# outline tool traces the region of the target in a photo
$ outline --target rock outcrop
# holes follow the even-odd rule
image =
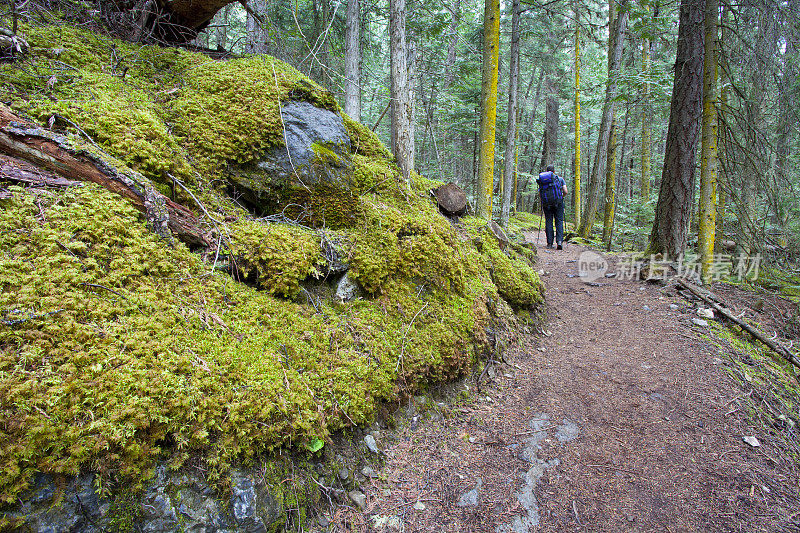
[[[247,201],[261,208],[269,208],[275,193],[290,188],[313,189],[321,187],[337,189],[346,189],[350,186],[353,168],[350,152],[351,144],[342,117],[337,113],[317,107],[308,102],[298,101],[282,106],[281,115],[286,145],[271,148],[257,164],[232,170],[231,182]]]

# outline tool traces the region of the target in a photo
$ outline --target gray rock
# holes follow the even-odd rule
[[[527,533],[538,528],[540,521],[538,502],[535,495],[535,489],[546,469],[551,468],[561,463],[557,458],[549,461],[544,461],[537,458],[534,464],[526,473],[523,477],[524,484],[519,491],[515,495],[523,510],[523,514],[515,516],[512,520],[510,524],[498,526],[495,530],[499,533],[505,533],[509,532],[518,533]]]
[[[701,308],[697,309],[697,315],[702,318],[705,319],[713,319],[715,315],[714,314],[714,310],[710,308]]]
[[[676,311],[680,309],[680,306],[674,303],[669,305],[670,310]]]
[[[321,246],[326,265],[326,275],[332,275],[343,274],[349,269],[349,265],[346,260],[343,250],[345,246],[342,238],[336,237],[329,237],[327,235],[322,240]]]
[[[353,490],[348,493],[349,498],[356,504],[361,511],[364,511],[366,508],[366,498],[365,494],[357,490]]]
[[[246,531],[255,533],[267,530],[262,519],[258,516],[257,507],[256,487],[253,478],[242,471],[238,470],[234,470],[231,474],[231,506],[235,520],[238,526]]]
[[[376,471],[375,473],[374,469],[369,466],[365,466],[361,471],[362,475],[368,478],[374,478],[378,477]]]
[[[457,503],[458,507],[474,507],[478,505],[479,501],[479,492],[482,486],[482,478],[477,478],[476,484],[474,488],[460,496]]]
[[[285,136],[286,146],[281,146],[271,149],[257,166],[267,174],[272,183],[282,186],[287,185],[295,185],[312,187],[323,183],[342,188],[349,186],[352,169],[352,162],[350,156],[350,140],[340,115],[334,112],[316,107],[308,102],[299,101],[290,103],[282,107],[281,114],[285,128]]]
[[[142,531],[153,533],[157,533],[174,531],[178,526],[178,517],[170,497],[163,492],[163,486],[148,492],[142,500]]]
[[[337,284],[335,295],[338,300],[345,301],[350,301],[360,296],[363,294],[359,286],[356,281],[351,279],[347,271],[342,277]]]
[[[563,443],[568,442],[575,439],[579,435],[580,431],[579,427],[575,423],[568,420],[564,419],[562,424],[557,428],[555,435],[559,442]]]
[[[698,318],[692,318],[691,320],[693,324],[699,326],[704,327],[708,327],[709,323],[706,320]]]
[[[375,439],[372,434],[367,434],[364,438],[365,444],[370,451],[375,454],[380,453],[376,443]]]
[[[510,242],[509,238],[501,226],[492,220],[490,220],[487,226],[491,234],[496,238],[501,249],[505,249],[505,248]]]
[[[424,503],[420,501],[418,501],[414,503],[413,508],[418,511],[422,511],[426,509],[426,507]]]
[[[541,441],[547,437],[547,427],[549,424],[549,415],[540,412],[533,417],[529,424],[530,427],[533,432],[531,436],[524,441],[519,457],[524,460],[530,462],[535,462]]]
[[[339,470],[338,475],[339,479],[343,481],[347,481],[349,479],[350,475],[348,468],[344,468],[344,467]]]
[[[373,528],[379,531],[392,530],[401,530],[401,522],[399,517],[395,515],[387,516],[376,515],[372,517],[373,523]]]

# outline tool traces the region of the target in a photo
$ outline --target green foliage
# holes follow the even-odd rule
[[[524,245],[509,243],[504,250],[486,225],[484,220],[476,218],[467,218],[464,223],[469,229],[474,241],[481,252],[484,261],[500,296],[508,302],[513,308],[523,310],[535,310],[543,304],[543,286],[537,274],[531,267],[536,257],[535,252]]]

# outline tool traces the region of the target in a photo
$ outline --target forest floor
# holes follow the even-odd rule
[[[464,382],[470,393],[439,403],[414,398],[409,407],[409,420],[391,432],[379,431],[385,461],[376,477],[362,485],[367,498],[364,512],[341,508],[331,517],[331,528],[365,531],[497,532],[628,531],[800,531],[799,470],[782,442],[747,414],[746,402],[753,396],[746,383],[732,378],[733,359],[740,356],[714,342],[707,327],[692,325],[696,309],[671,287],[637,280],[601,278],[592,286],[577,276],[577,259],[585,248],[567,243],[561,252],[539,245],[539,269],[543,269],[549,315],[541,333],[521,334],[505,355],[508,365],[499,365],[492,379],[476,393],[474,380]],[[760,447],[744,443],[743,436],[757,436]],[[535,231],[527,239],[536,243]]]

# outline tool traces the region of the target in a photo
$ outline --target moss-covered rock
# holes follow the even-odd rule
[[[186,51],[129,45],[64,25],[24,28],[31,49],[27,66],[0,64],[1,94],[14,108],[67,133],[77,144],[87,135],[112,156],[141,172],[202,216],[218,248],[195,255],[179,243],[173,249],[147,229],[143,216],[123,199],[93,185],[54,193],[10,187],[13,197],[0,203],[0,494],[7,505],[13,503],[38,471],[71,477],[86,469],[97,473],[95,485],[103,495],[123,484],[133,491],[144,488],[157,459],[177,469],[191,461],[222,487],[233,464],[250,464],[257,455],[283,448],[314,449],[335,431],[371,421],[381,404],[437,382],[466,374],[487,349],[486,329],[494,321],[513,321],[509,305],[526,310],[541,304],[541,285],[530,266],[531,254],[513,245],[503,251],[480,229],[485,222],[469,219],[456,228],[439,214],[427,191],[436,184],[414,173],[404,181],[387,151],[372,132],[342,115],[353,170],[349,187],[265,189],[260,211],[230,192],[230,177],[285,141],[279,109],[286,102],[300,100],[338,114],[340,110],[331,95],[287,65],[268,57],[248,57],[220,63]],[[303,289],[322,273],[331,229],[336,229],[337,259],[368,295],[344,303]],[[323,144],[312,148],[320,160],[340,158],[342,154]],[[174,188],[170,175],[182,180],[190,194]],[[218,267],[230,263],[233,276]]]

